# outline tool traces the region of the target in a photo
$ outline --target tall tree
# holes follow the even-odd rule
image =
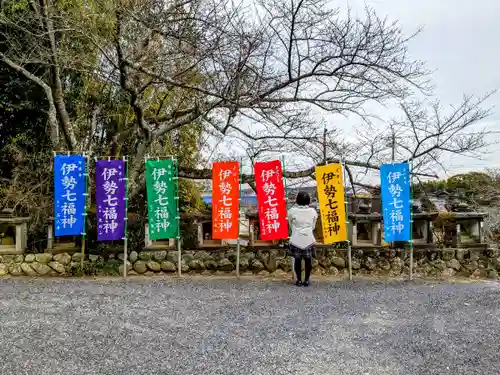
[[[71,150],[82,150],[88,135],[81,131],[81,123],[92,123],[92,111],[87,111],[87,119],[79,118],[68,110],[73,81],[67,77],[78,73],[106,82],[104,93],[111,93],[128,101],[132,112],[128,118],[133,126],[118,130],[117,139],[120,144],[132,140],[127,149],[133,154],[132,181],[141,182],[142,158],[152,151],[157,141],[170,137],[179,129],[197,122],[203,127],[203,133],[216,133],[225,136],[237,135],[246,141],[257,142],[264,140],[274,148],[282,140],[311,140],[322,130],[309,115],[312,106],[331,113],[361,113],[366,102],[406,97],[414,88],[426,90],[426,71],[422,63],[407,57],[407,43],[414,35],[404,36],[399,25],[380,18],[369,8],[361,19],[332,8],[326,0],[281,1],[260,0],[248,7],[221,0],[203,0],[173,1],[167,6],[160,0],[83,2],[76,0],[59,1],[53,0],[19,2],[6,0],[3,4],[0,22],[10,32],[4,33],[0,60],[41,87],[45,92],[53,142]],[[207,176],[208,171],[183,166],[181,176],[198,178]],[[132,192],[137,192],[141,183]]]

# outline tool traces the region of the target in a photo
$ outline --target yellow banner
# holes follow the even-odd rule
[[[347,240],[347,230],[344,189],[341,164],[330,164],[325,166],[316,166],[315,171],[319,206],[320,210],[323,234],[323,240],[324,244],[330,244]]]

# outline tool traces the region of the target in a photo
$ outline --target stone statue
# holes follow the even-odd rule
[[[460,200],[455,196],[450,202],[446,204],[446,208],[451,212],[471,212],[474,210],[465,202]]]

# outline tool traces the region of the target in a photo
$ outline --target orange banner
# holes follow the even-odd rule
[[[240,179],[239,162],[233,161],[229,162],[217,162],[213,163],[212,172],[212,239],[237,240],[239,233],[239,221]]]

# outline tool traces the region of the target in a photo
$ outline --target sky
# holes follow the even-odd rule
[[[465,94],[480,97],[493,90],[500,88],[500,0],[330,0],[332,6],[345,10],[349,7],[354,14],[358,14],[363,18],[365,6],[372,7],[381,18],[387,16],[389,21],[398,21],[404,34],[410,35],[419,29],[424,29],[421,33],[409,42],[408,51],[411,58],[425,62],[427,68],[433,72],[430,77],[432,83],[435,87],[435,97],[446,107],[460,104]],[[493,107],[491,116],[479,124],[478,128],[485,126],[493,132],[488,141],[496,142],[480,160],[463,156],[451,155],[444,155],[442,159],[446,171],[438,170],[440,177],[445,178],[456,174],[492,168],[500,168],[500,90],[484,103],[484,107]],[[344,134],[349,134],[354,125],[359,123],[359,118],[345,118],[334,115],[322,115],[321,118],[330,122]],[[381,118],[401,117],[398,102],[374,109]],[[287,166],[288,170],[300,170],[311,166],[311,160],[301,159]],[[379,177],[377,171],[370,171],[360,179],[365,182],[376,183]],[[231,150],[238,154],[242,152],[240,146],[234,142],[227,145],[227,150]],[[246,165],[243,172],[250,172],[252,166]],[[300,184],[313,182],[309,181],[296,181]],[[211,147],[213,152],[218,147]]]
[[[434,70],[431,79],[436,87],[435,93],[443,105],[459,104],[463,94],[472,94],[480,96],[492,90],[500,88],[500,0],[493,0],[348,0],[343,3],[349,5],[354,12],[363,12],[365,4],[373,8],[379,16],[386,16],[391,20],[398,20],[404,32],[409,34],[422,27],[424,31],[409,43],[409,53],[413,58],[425,61],[429,69]],[[498,92],[484,104],[488,107],[494,107],[492,116],[485,120],[483,124],[497,134],[492,134],[491,140],[499,143],[491,147],[488,153],[480,160],[452,155],[443,158],[449,175],[485,168],[500,168],[500,92]],[[332,0],[333,5],[342,6],[340,1]]]

